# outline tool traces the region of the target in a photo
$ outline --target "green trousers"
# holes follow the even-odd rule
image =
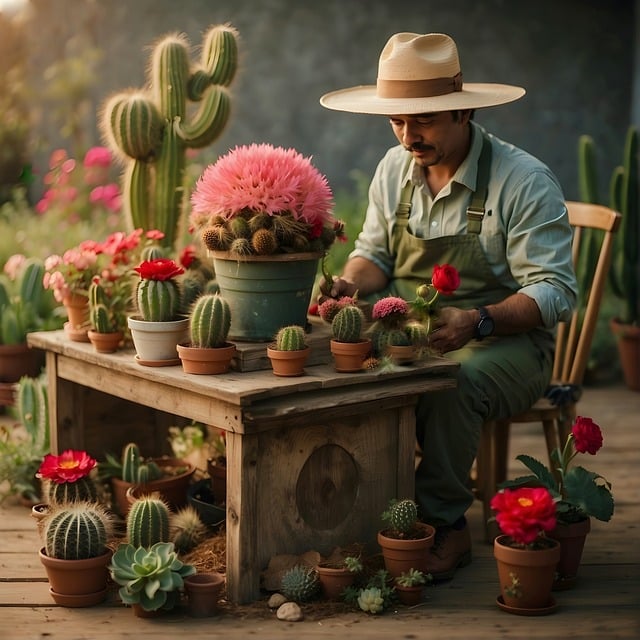
[[[549,382],[552,368],[552,355],[550,351],[539,346],[529,334],[493,337],[480,342],[473,341],[463,348],[444,355],[461,363],[457,378],[457,389],[426,394],[420,398],[416,411],[416,431],[418,442],[422,448],[422,459],[416,471],[416,499],[423,520],[435,526],[450,525],[464,515],[474,500],[470,485],[470,471],[476,456],[482,424],[487,420],[505,418],[528,409],[543,393]]]

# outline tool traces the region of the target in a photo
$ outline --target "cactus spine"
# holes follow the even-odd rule
[[[218,137],[227,123],[230,111],[230,98],[227,88],[235,76],[237,65],[237,31],[228,25],[212,26],[205,34],[199,63],[192,66],[189,59],[189,43],[183,34],[170,34],[161,39],[153,49],[150,66],[149,91],[131,91],[112,96],[105,105],[102,126],[106,140],[112,150],[124,157],[127,163],[123,186],[124,208],[130,228],[159,229],[165,233],[163,244],[169,248],[174,245],[179,231],[184,189],[183,184],[187,148],[205,148]],[[191,117],[188,102],[200,103],[197,112]]]
[[[133,546],[149,548],[156,542],[169,542],[169,510],[166,504],[156,494],[140,498],[132,504],[127,517],[127,534],[129,541]]]
[[[359,342],[364,320],[364,315],[361,309],[354,305],[348,305],[340,309],[334,317],[331,324],[334,339],[341,342]]]
[[[417,523],[418,516],[416,503],[410,499],[403,499],[401,500],[392,500],[387,511],[383,512],[382,519],[387,522],[394,531],[404,536],[410,533]]]
[[[225,299],[218,294],[203,294],[196,300],[191,314],[190,325],[191,343],[193,347],[206,348],[218,348],[225,345],[231,324],[231,313],[229,305]]]
[[[163,280],[143,279],[138,283],[137,292],[137,300],[138,308],[144,320],[157,322],[172,321],[179,315],[181,302],[180,295],[180,288],[177,282],[173,280]]]
[[[77,502],[95,502],[97,499],[97,491],[94,482],[88,477],[83,477],[74,482],[64,482],[62,483],[50,482],[48,488],[48,499],[50,504],[61,504]]]
[[[110,520],[104,509],[97,504],[86,502],[78,502],[55,509],[51,513],[45,520],[43,533],[46,555],[54,558],[70,560],[77,560],[98,557],[104,553],[110,529]]]
[[[305,333],[303,327],[296,325],[290,325],[292,326],[283,327],[277,332],[275,340],[276,344],[276,349],[282,351],[291,351],[302,350],[306,348],[305,337]]]

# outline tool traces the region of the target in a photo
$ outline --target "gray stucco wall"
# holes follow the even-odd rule
[[[559,177],[568,198],[577,197],[576,147],[579,134],[590,133],[599,145],[602,190],[605,194],[609,172],[621,156],[624,134],[632,117],[638,119],[638,109],[633,107],[634,51],[637,21],[632,0],[539,0],[533,3],[510,0],[421,0],[179,0],[104,0],[85,3],[75,0],[34,0],[38,29],[32,29],[34,80],[45,66],[62,53],[69,36],[84,30],[106,55],[98,70],[99,83],[92,95],[94,108],[112,91],[143,84],[148,45],[167,31],[185,31],[193,45],[199,45],[201,32],[210,24],[231,22],[241,34],[242,67],[234,87],[233,121],[214,145],[216,154],[236,145],[259,140],[296,148],[314,159],[336,190],[351,185],[348,172],[355,168],[371,174],[379,157],[394,140],[384,117],[344,114],[324,110],[317,101],[322,93],[355,84],[374,84],[379,53],[389,36],[396,31],[445,31],[457,40],[464,77],[467,81],[512,83],[527,87],[527,96],[515,104],[478,111],[475,118],[496,134],[533,153],[547,163]],[[53,145],[57,137],[44,109],[40,126]],[[93,140],[99,138],[93,126],[95,110],[91,109],[86,122]]]

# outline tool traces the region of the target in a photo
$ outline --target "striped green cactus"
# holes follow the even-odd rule
[[[419,347],[425,347],[428,345],[429,335],[427,327],[419,321],[410,321],[405,326],[405,332],[409,338],[410,344]]]
[[[89,288],[89,320],[93,330],[102,333],[107,333],[117,330],[117,326],[114,326],[114,318],[109,309],[107,296],[103,287],[98,282],[92,282]]]
[[[220,294],[204,294],[197,299],[193,307],[190,320],[191,346],[202,348],[217,348],[225,345],[231,324],[231,310],[226,300]]]
[[[65,482],[61,483],[51,482],[49,483],[47,492],[49,504],[61,504],[79,502],[93,502],[97,501],[97,492],[96,487],[92,479],[88,477],[84,477],[72,482]]]
[[[129,443],[124,447],[122,458],[122,480],[131,483],[136,483],[138,480],[138,473],[142,460],[138,445],[134,443]]]
[[[43,537],[45,541],[45,551],[47,556],[60,559],[75,560],[97,557],[103,554],[106,549],[106,545],[111,529],[111,521],[106,511],[98,503],[84,502],[77,502],[70,504],[66,504],[53,509],[43,522]]]
[[[23,425],[31,440],[35,451],[43,452],[49,450],[49,419],[47,389],[46,384],[42,378],[34,378],[23,376],[19,382],[16,406],[18,411],[19,422]]]
[[[234,78],[237,67],[237,32],[229,24],[210,27],[204,35],[199,64],[191,64],[189,57],[190,49],[186,36],[179,34],[168,34],[157,43],[151,55],[148,90],[133,90],[113,96],[106,102],[101,125],[107,142],[113,151],[121,155],[126,163],[123,188],[123,206],[130,228],[159,229],[165,233],[164,246],[173,247],[178,235],[184,197],[184,175],[187,149],[207,147],[218,137],[226,125],[230,111],[230,96],[227,88]],[[199,105],[197,111],[192,108],[191,101]]]
[[[410,533],[415,526],[418,518],[417,509],[417,505],[413,500],[409,499],[395,500],[390,501],[389,509],[383,513],[382,518],[395,531],[404,535]]]
[[[145,321],[152,321],[159,322],[175,320],[179,315],[181,307],[181,293],[179,284],[174,280],[163,280],[141,279],[136,290],[137,303],[140,313]]]
[[[340,342],[358,342],[361,338],[361,334],[365,318],[361,309],[354,305],[347,305],[340,309],[333,319],[331,325],[334,339]]]
[[[290,326],[282,327],[277,333],[275,339],[276,349],[282,351],[294,351],[306,349],[306,336],[303,327],[296,325],[292,325]]]
[[[127,536],[130,543],[135,547],[143,547],[148,548],[158,542],[169,542],[169,509],[157,493],[152,495],[140,498],[133,503],[127,516]]]

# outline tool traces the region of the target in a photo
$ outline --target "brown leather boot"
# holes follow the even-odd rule
[[[440,581],[452,579],[457,569],[469,565],[471,561],[471,540],[468,526],[465,521],[464,527],[459,529],[449,526],[437,527],[434,543],[428,553],[427,568],[434,581]]]

